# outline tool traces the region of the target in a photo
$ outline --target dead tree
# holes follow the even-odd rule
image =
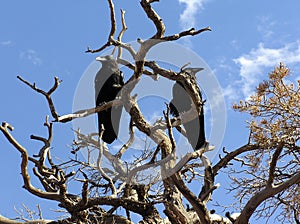
[[[41,89],[21,77],[17,78],[47,99],[52,118],[47,117],[44,125],[48,131],[48,137],[31,135],[31,139],[43,142],[43,146],[35,156],[29,156],[28,151],[12,135],[13,128],[9,123],[3,122],[0,129],[6,138],[21,154],[21,173],[25,189],[35,196],[54,201],[70,215],[67,219],[46,222],[49,223],[134,223],[131,217],[133,213],[140,215],[139,223],[173,223],[177,224],[192,223],[233,223],[246,224],[255,211],[261,217],[273,212],[272,203],[276,202],[275,207],[284,206],[284,212],[278,218],[294,220],[299,223],[299,185],[300,181],[299,162],[299,108],[299,83],[296,90],[282,81],[288,72],[283,65],[276,69],[268,82],[264,82],[259,86],[256,94],[249,100],[233,107],[238,110],[249,112],[254,119],[262,118],[259,123],[253,121],[250,125],[251,131],[249,141],[243,146],[230,152],[224,150],[217,163],[213,165],[204,153],[211,149],[208,142],[203,148],[187,154],[181,158],[177,158],[176,144],[172,131],[174,127],[180,128],[181,124],[195,118],[203,109],[204,100],[199,92],[196,82],[183,69],[176,71],[162,68],[156,61],[147,61],[146,56],[151,48],[164,42],[175,41],[183,37],[198,35],[210,30],[209,26],[198,30],[193,28],[173,35],[166,36],[164,23],[151,4],[160,4],[153,0],[141,0],[141,7],[156,28],[153,36],[145,40],[138,40],[139,46],[138,51],[122,41],[122,37],[127,29],[125,21],[124,11],[122,11],[122,29],[116,39],[115,37],[117,30],[113,0],[108,0],[111,26],[107,42],[98,49],[94,50],[88,48],[86,53],[96,53],[113,46],[118,52],[118,63],[128,67],[132,73],[121,93],[120,98],[91,109],[85,109],[66,115],[60,115],[55,106],[52,95],[61,83],[56,77],[52,87],[47,91]],[[73,143],[72,153],[76,155],[81,149],[97,150],[97,161],[81,161],[76,157],[62,164],[55,163],[51,155],[51,147],[53,135],[53,125],[58,125],[88,116],[109,108],[115,105],[123,105],[131,120],[129,126],[131,137],[115,156],[99,139],[99,136],[94,134],[86,135],[75,129],[77,138]],[[144,74],[153,77],[159,76],[182,83],[193,101],[195,107],[181,115],[181,119],[170,118],[168,105],[166,108],[163,119],[153,125],[146,121],[132,92]],[[227,170],[233,182],[232,189],[240,195],[239,199],[245,200],[239,215],[227,213],[222,216],[208,210],[207,205],[213,198],[213,193],[220,186],[214,182],[221,170]],[[154,151],[146,151],[132,164],[126,164],[121,158],[134,140],[135,128],[153,140],[157,146]],[[140,171],[159,167],[161,177],[152,179],[147,185],[136,181]],[[31,183],[28,167],[29,162],[34,165],[33,173],[39,180],[43,189],[38,188]],[[82,191],[75,195],[69,193],[67,182],[72,181],[82,185]],[[203,180],[198,192],[191,191],[187,182],[199,181],[199,177]],[[241,163],[241,173],[249,176],[239,178],[233,175],[239,170],[232,163]],[[135,63],[130,63],[122,58],[122,51],[128,51]],[[102,166],[103,157],[113,164],[111,170]],[[279,163],[279,159],[290,159],[286,164]],[[199,168],[204,168],[203,176],[198,174]],[[4,217],[2,223],[10,223]],[[76,171],[66,172],[71,167]],[[158,209],[157,205],[163,205],[163,209]],[[232,213],[233,207],[228,209]]]

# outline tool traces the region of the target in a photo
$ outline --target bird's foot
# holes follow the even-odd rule
[[[98,106],[102,106],[106,104],[107,102],[104,101],[100,103],[99,102]]]

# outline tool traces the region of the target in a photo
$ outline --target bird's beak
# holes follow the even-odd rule
[[[186,72],[191,75],[196,76],[196,74],[200,71],[204,70],[204,68],[186,68],[182,71]]]
[[[204,68],[191,68],[192,72],[195,74],[199,72],[200,71],[204,70]]]

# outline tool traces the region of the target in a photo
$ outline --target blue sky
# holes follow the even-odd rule
[[[54,76],[59,76],[63,81],[57,92],[53,95],[59,113],[64,114],[72,111],[72,103],[77,84],[87,68],[97,55],[85,54],[86,47],[96,48],[105,42],[109,31],[109,22],[107,2],[99,0],[81,1],[41,1],[35,0],[23,1],[12,0],[1,2],[0,13],[0,75],[1,79],[0,98],[0,121],[7,121],[15,127],[14,136],[24,145],[30,147],[29,152],[33,155],[41,145],[29,139],[30,134],[46,135],[46,129],[42,126],[45,116],[50,113],[44,99],[17,80],[16,76],[20,75],[31,82],[36,82],[38,87],[48,88],[52,85]],[[227,109],[226,131],[222,144],[231,150],[247,142],[246,116],[232,111],[230,106],[236,101],[247,98],[259,81],[267,78],[267,74],[281,61],[287,64],[295,78],[299,78],[300,72],[300,17],[299,12],[300,4],[299,0],[291,0],[284,2],[276,0],[269,0],[261,1],[257,0],[247,1],[229,0],[225,1],[209,0],[162,0],[161,3],[153,3],[154,7],[159,12],[167,27],[166,34],[172,34],[191,27],[202,28],[210,25],[213,32],[208,32],[192,38],[185,38],[177,42],[196,52],[209,66],[213,71],[222,88]],[[37,199],[21,188],[22,184],[20,173],[20,156],[1,135],[0,140],[0,175],[2,179],[6,178],[5,184],[1,184],[0,199],[0,213],[6,216],[15,217],[14,205],[18,208],[24,203],[32,208],[38,203],[42,206],[45,216],[54,217],[58,214],[48,211],[56,208],[56,204]],[[116,9],[123,8],[126,12],[126,21],[129,29],[124,36],[123,41],[134,41],[138,37],[144,39],[153,34],[154,28],[140,8],[139,1],[131,1],[131,5],[124,1],[115,1]],[[55,145],[53,152],[62,157],[70,151],[67,146],[72,140],[71,124],[55,126]]]

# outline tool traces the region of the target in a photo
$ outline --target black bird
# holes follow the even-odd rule
[[[108,55],[103,57],[97,57],[96,60],[102,63],[101,69],[97,72],[94,83],[95,85],[95,94],[96,106],[98,106],[115,99],[123,86],[124,86],[124,79],[123,75],[118,66],[117,62],[112,55]],[[102,124],[104,127],[104,131],[102,137],[103,141],[109,144],[113,142],[117,137],[121,115],[122,110],[122,106],[114,106],[110,108],[102,111],[98,113],[98,129],[100,134]]]
[[[205,143],[204,117],[203,108],[198,117],[190,121],[183,124],[184,128],[186,132],[187,138],[194,150],[197,150],[202,147]],[[170,108],[170,112],[173,116],[178,117],[181,113],[189,111],[193,102],[190,96],[186,90],[181,82],[176,81],[174,85],[172,90],[173,98],[169,104]],[[192,80],[197,81],[195,76],[197,72],[203,70],[203,68],[186,68],[182,70],[190,75]],[[201,97],[201,94],[199,89],[199,93]]]

